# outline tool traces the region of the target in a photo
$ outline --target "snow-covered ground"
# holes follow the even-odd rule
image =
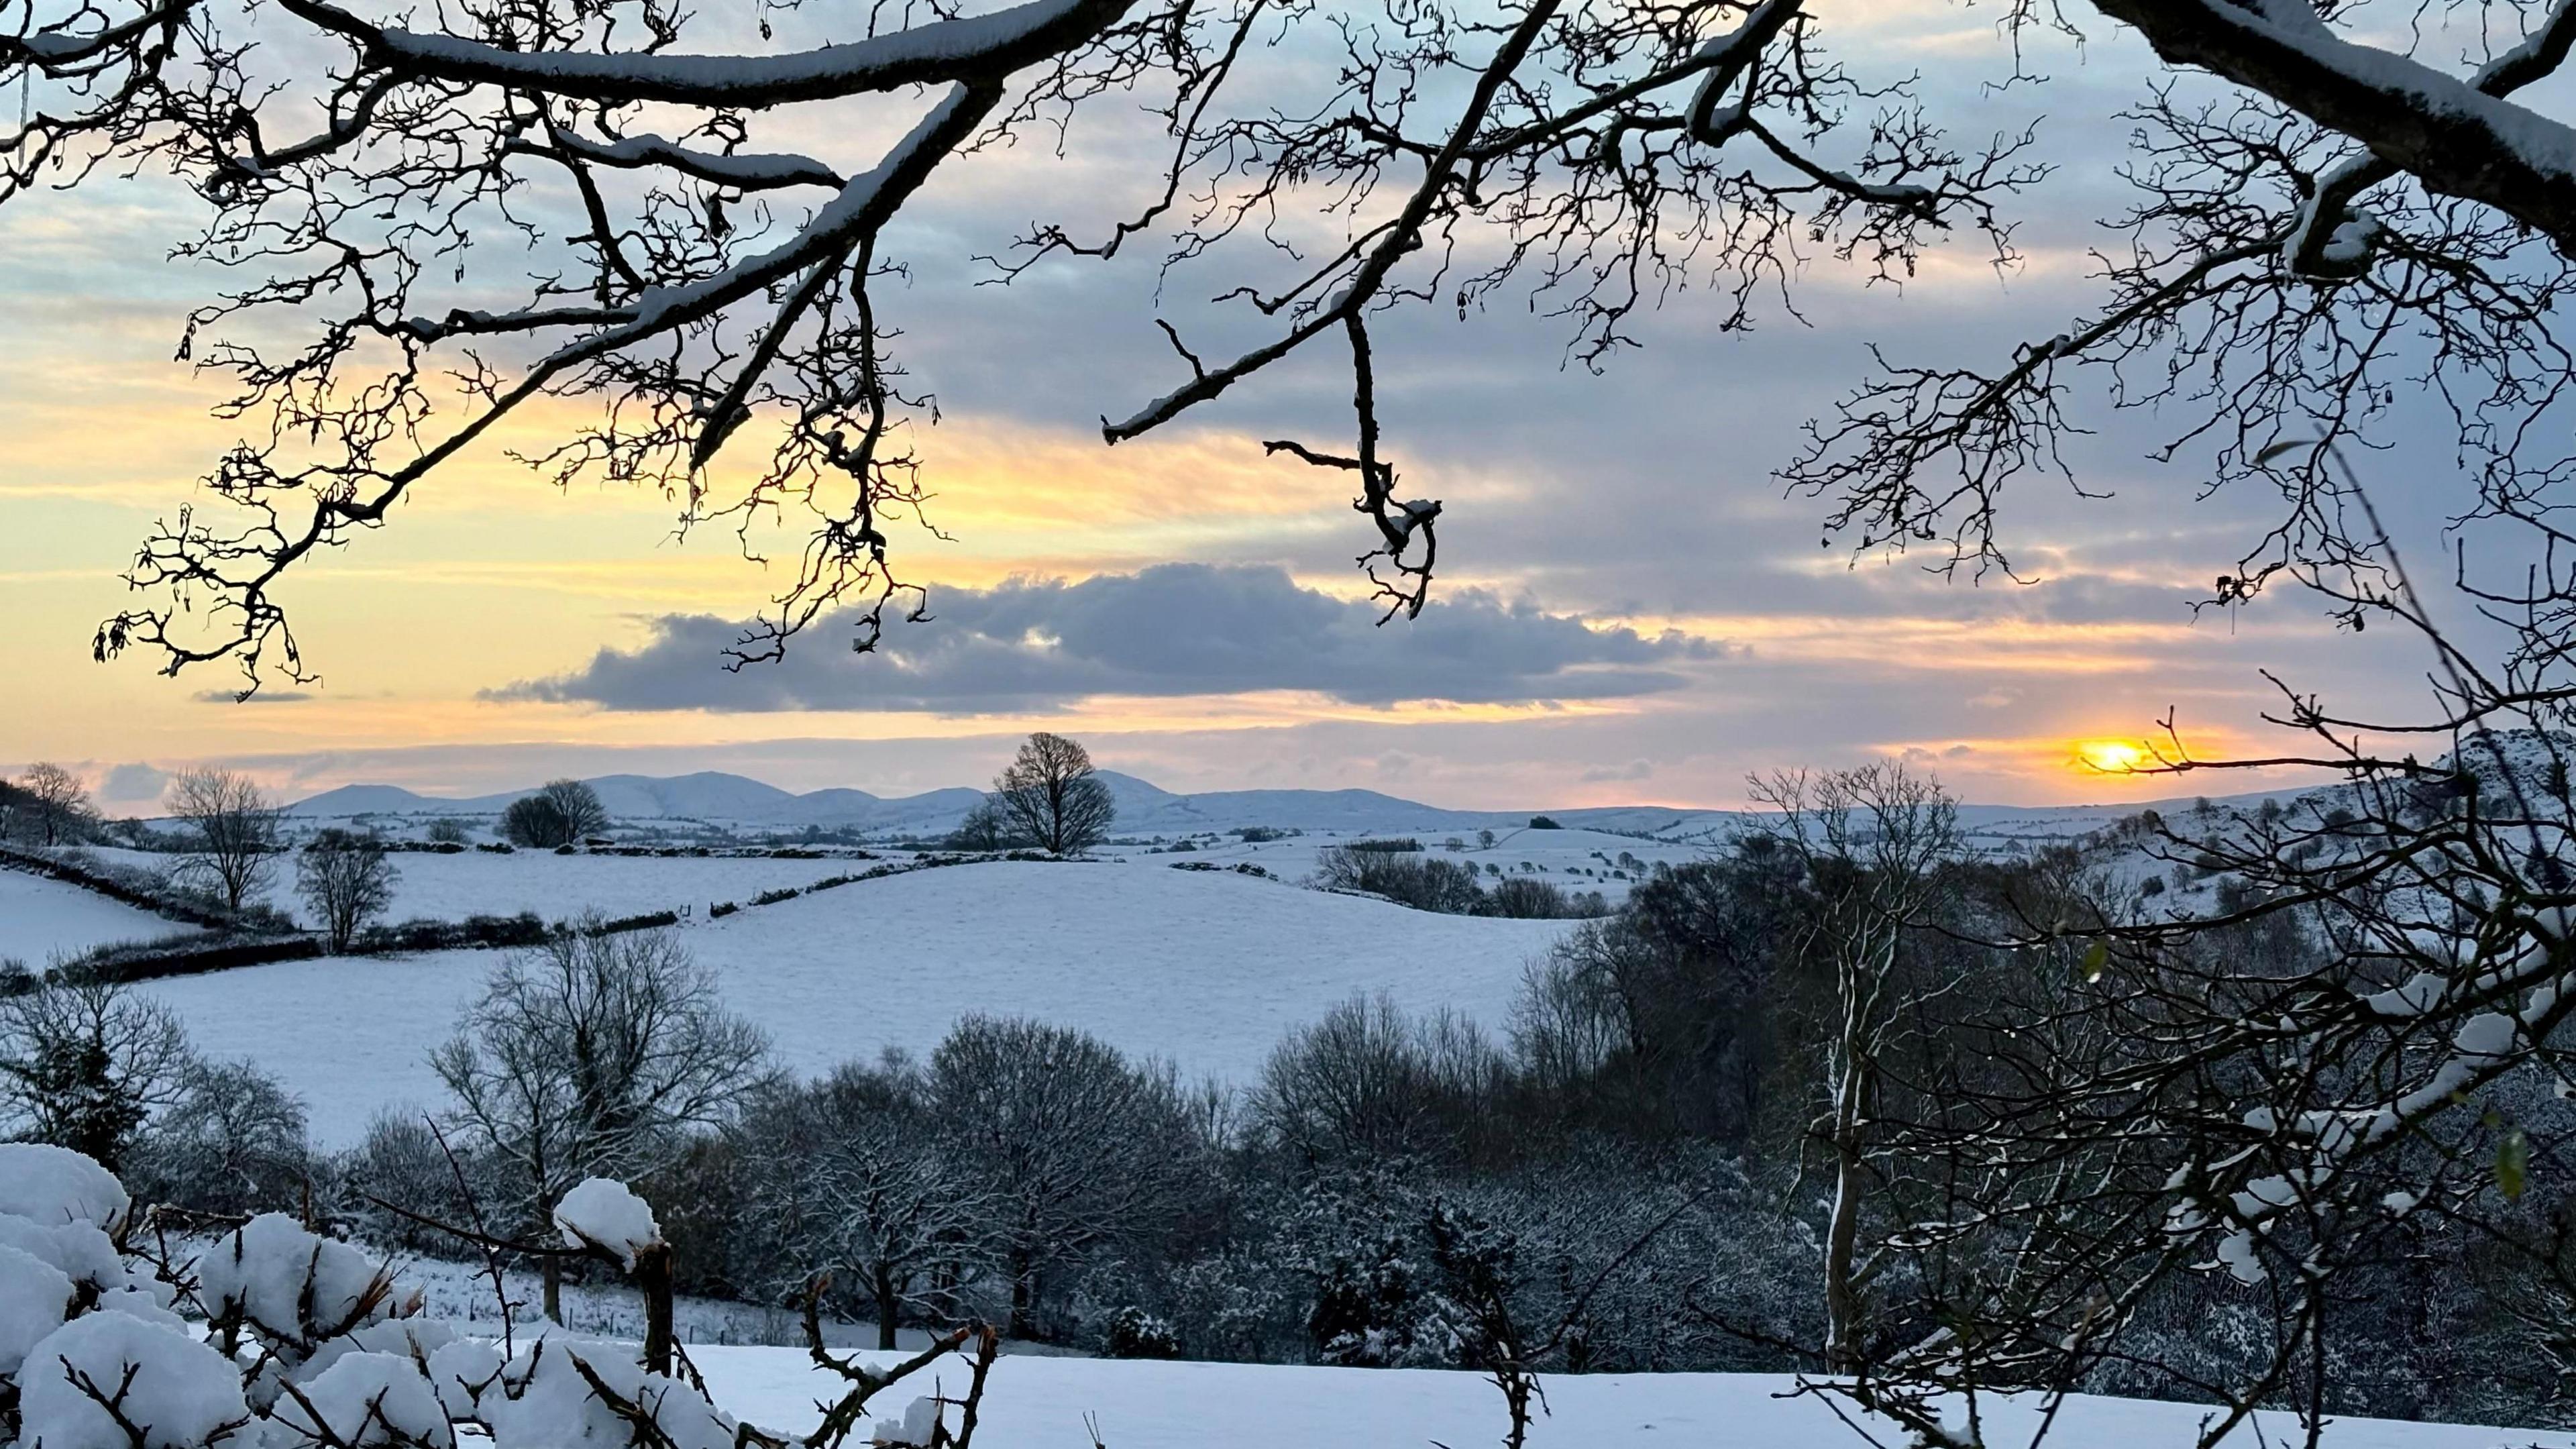
[[[842,858],[802,859],[767,857],[637,857],[521,851],[506,855],[471,850],[455,854],[401,853],[392,857],[399,874],[387,922],[421,917],[452,920],[475,914],[502,915],[533,912],[550,921],[571,919],[591,910],[615,918],[689,906],[701,915],[716,901],[746,902],[761,892],[864,871],[879,862]],[[316,924],[295,897],[293,862],[282,858],[264,898],[309,926]],[[172,857],[103,848],[92,853],[104,860],[145,869],[166,868]]]
[[[1682,864],[1709,856],[1709,848],[1696,843],[1655,841],[1585,829],[1533,829],[1519,825],[1490,830],[1495,843],[1484,846],[1478,831],[1435,827],[1360,834],[1318,831],[1271,841],[1246,842],[1230,834],[1164,837],[1163,854],[1148,846],[1114,847],[1105,852],[1138,862],[1202,861],[1222,866],[1250,861],[1289,881],[1312,877],[1320,851],[1356,840],[1412,838],[1424,848],[1419,858],[1448,860],[1474,866],[1489,888],[1501,878],[1492,871],[1548,882],[1570,892],[1601,892],[1613,906],[1657,863]],[[1175,853],[1168,848],[1186,838],[1192,849]]]
[[[1426,1444],[1476,1446],[1500,1443],[1507,1423],[1500,1397],[1488,1381],[1472,1373],[1005,1356],[992,1369],[976,1442],[1000,1449],[1075,1449],[1098,1441],[1118,1449],[1274,1449],[1415,1449]],[[1778,1376],[1725,1374],[1550,1376],[1544,1380],[1550,1414],[1533,1425],[1533,1449],[1861,1449],[1869,1443],[1816,1398],[1783,1398],[1793,1382]],[[707,1347],[690,1350],[718,1404],[771,1430],[810,1431],[835,1384],[793,1349]],[[2188,1449],[2206,1406],[2081,1397],[2066,1405],[2046,1443],[2068,1449]],[[2568,1434],[2370,1420],[2330,1423],[2321,1438],[2327,1449],[2492,1449],[2576,1444]],[[2037,1423],[2037,1404],[1988,1402],[1984,1416],[1990,1444],[2022,1444]],[[2290,1415],[2266,1415],[2225,1442],[2240,1449],[2304,1442]],[[889,1390],[873,1408],[888,1415],[931,1388],[916,1378]],[[963,1389],[963,1363],[940,1374],[947,1393]],[[1871,1424],[1876,1444],[1905,1442],[1891,1425]]]
[[[69,956],[114,942],[156,940],[193,933],[194,928],[127,905],[73,884],[0,866],[0,960],[15,960],[38,970],[58,956]]]
[[[1573,923],[1445,916],[1233,874],[1171,870],[1162,856],[1117,863],[991,863],[944,868],[856,883],[708,922],[702,909],[683,936],[698,959],[717,970],[728,1005],[768,1030],[785,1065],[807,1074],[896,1045],[924,1054],[967,1012],[1022,1015],[1091,1032],[1131,1053],[1169,1058],[1186,1074],[1248,1082],[1283,1034],[1355,994],[1387,993],[1409,1010],[1458,1009],[1495,1027],[1503,1024],[1523,974]],[[441,1094],[424,1058],[500,959],[491,952],[460,951],[405,957],[287,962],[151,983],[141,988],[177,1008],[202,1051],[253,1060],[304,1098],[318,1142],[351,1142],[380,1109],[433,1105]]]

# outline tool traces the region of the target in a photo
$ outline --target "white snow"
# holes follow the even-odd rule
[[[328,1369],[279,1400],[272,1414],[278,1423],[294,1433],[281,1444],[272,1439],[273,1449],[308,1443],[356,1449],[425,1445],[446,1449],[456,1441],[449,1418],[420,1365],[407,1355],[376,1352],[356,1352],[340,1355]]]
[[[321,1340],[377,1317],[386,1294],[382,1271],[366,1254],[346,1243],[316,1236],[286,1214],[262,1214],[218,1241],[197,1259],[198,1295],[210,1315],[218,1319],[240,1316],[274,1345],[299,1357]]]
[[[648,1414],[673,1449],[735,1449],[737,1421],[685,1383],[640,1369],[634,1345],[590,1342],[565,1336],[545,1336],[523,1348],[504,1370],[498,1382],[477,1396],[481,1415],[491,1430],[495,1449],[623,1449],[637,1440],[637,1431],[597,1396],[580,1369],[587,1367],[609,1390]]]
[[[806,886],[818,880],[865,871],[879,862],[844,858],[801,859],[769,857],[635,857],[522,851],[507,855],[471,850],[455,854],[405,852],[392,857],[399,873],[385,921],[397,923],[412,918],[455,920],[476,914],[508,916],[531,911],[549,922],[571,919],[592,911],[613,918],[686,908],[702,917],[715,902],[747,902],[766,890]],[[264,900],[311,927],[320,924],[294,896],[292,868],[279,872]],[[100,858],[123,864],[166,863],[168,858],[121,850],[99,850]],[[13,874],[0,871],[0,889]]]
[[[769,1031],[784,1065],[809,1075],[893,1045],[927,1053],[965,1013],[1019,1014],[1091,1032],[1130,1053],[1164,1055],[1189,1076],[1212,1075],[1247,1084],[1283,1035],[1354,995],[1385,992],[1409,1011],[1455,1008],[1494,1027],[1505,1021],[1525,968],[1575,923],[1445,916],[1221,872],[1175,871],[1152,856],[1122,864],[991,863],[943,868],[853,884],[688,927],[682,939],[718,975],[727,1004]],[[492,952],[457,951],[406,958],[298,960],[140,985],[181,1013],[200,1049],[222,1057],[246,1056],[303,1098],[317,1142],[349,1144],[380,1110],[435,1106],[444,1095],[425,1057],[501,959]]]
[[[62,1326],[74,1295],[73,1280],[51,1264],[14,1248],[0,1246],[0,1375],[15,1375],[31,1349]]]
[[[55,1366],[55,1371],[30,1371],[22,1376],[22,1443],[39,1449],[202,1449],[241,1442],[249,1411],[237,1370],[221,1353],[184,1333],[121,1313],[90,1313],[71,1321],[36,1345],[28,1354],[28,1364]],[[124,1384],[119,1413],[143,1433],[140,1444],[116,1423],[105,1408],[71,1381],[76,1372],[112,1395]]]
[[[22,1217],[44,1226],[83,1222],[111,1232],[123,1223],[131,1202],[119,1181],[89,1157],[66,1148],[34,1143],[0,1143],[0,1213]]]
[[[1480,1445],[1500,1442],[1506,1421],[1491,1381],[1465,1372],[1102,1360],[1004,1356],[993,1370],[976,1442],[1018,1446],[1088,1445],[1087,1414],[1097,1415],[1100,1438],[1118,1449],[1308,1449],[1312,1445]],[[1531,1449],[1665,1449],[1695,1445],[1758,1446],[1762,1449],[1845,1449],[1863,1442],[1819,1399],[1782,1397],[1794,1386],[1785,1376],[1701,1373],[1544,1377],[1549,1414],[1532,1426]],[[690,1350],[718,1404],[767,1429],[801,1432],[816,1424],[815,1399],[832,1397],[835,1385],[798,1350],[704,1347]],[[2207,1407],[2078,1396],[2067,1403],[2048,1442],[2069,1449],[2188,1449]],[[2325,1449],[2569,1449],[2569,1434],[2337,1418],[2322,1433]],[[1982,1406],[1992,1444],[2027,1443],[2040,1405],[1989,1399]],[[2225,1441],[2229,1449],[2302,1441],[2289,1414],[2266,1414]],[[965,1365],[952,1362],[941,1370],[941,1388],[953,1397],[964,1388]],[[1891,1425],[1873,1424],[1880,1444],[1907,1442]],[[888,1400],[915,1389],[916,1379],[888,1391]]]
[[[166,919],[70,883],[0,866],[0,960],[15,960],[38,970],[57,957],[70,957],[114,942],[159,940],[193,933],[196,927]]]
[[[591,1176],[572,1188],[555,1208],[552,1220],[569,1248],[597,1247],[617,1254],[623,1267],[633,1270],[638,1253],[661,1242],[660,1230],[650,1206],[620,1181]]]

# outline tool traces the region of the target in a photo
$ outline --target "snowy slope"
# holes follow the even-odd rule
[[[1458,1372],[1048,1358],[1008,1355],[993,1367],[976,1442],[1009,1449],[1067,1449],[1092,1443],[1085,1415],[1096,1416],[1100,1442],[1122,1449],[1414,1449],[1425,1444],[1486,1445],[1501,1441],[1506,1422],[1498,1393],[1482,1376]],[[1537,1449],[1861,1449],[1868,1444],[1819,1400],[1783,1398],[1793,1382],[1783,1377],[1733,1374],[1546,1376],[1549,1416],[1535,1423],[1528,1443]],[[797,1349],[707,1347],[690,1349],[717,1403],[772,1430],[810,1431],[832,1386]],[[2046,1443],[2066,1449],[2188,1449],[2207,1407],[2080,1397],[2068,1403]],[[2576,1441],[2568,1434],[2370,1420],[2329,1423],[2321,1439],[2327,1449],[2484,1449],[2529,1445],[2565,1449]],[[2036,1425],[2036,1404],[1985,1404],[1989,1443],[2021,1444]],[[2234,1449],[2304,1442],[2292,1418],[2282,1413],[2225,1440]],[[915,1381],[908,1381],[872,1407],[898,1415]],[[1890,1425],[1872,1424],[1875,1443],[1906,1442]],[[963,1378],[963,1366],[942,1375],[954,1394]]]
[[[475,914],[510,915],[530,911],[549,921],[572,919],[591,911],[613,918],[687,907],[703,914],[714,901],[745,901],[762,892],[867,869],[871,863],[847,858],[793,859],[762,856],[705,858],[587,855],[560,856],[548,851],[522,851],[507,855],[468,850],[454,855],[406,851],[392,856],[398,874],[387,922],[423,917],[452,920]],[[295,895],[294,868],[290,861],[276,871],[261,899],[312,927],[319,924]],[[168,863],[168,857],[116,849],[99,849],[93,853],[110,862],[147,868]]]
[[[72,955],[112,942],[156,940],[193,933],[194,928],[152,914],[69,883],[0,866],[0,960],[14,960],[39,969],[57,955]]]
[[[689,926],[684,937],[699,960],[718,970],[727,1003],[771,1032],[782,1062],[806,1074],[895,1045],[925,1054],[965,1012],[1021,1014],[1092,1032],[1132,1053],[1167,1056],[1185,1073],[1248,1081],[1283,1033],[1356,993],[1386,992],[1411,1010],[1455,1007],[1499,1027],[1524,972],[1572,923],[1443,916],[1226,873],[1183,872],[1141,860],[1128,864],[981,863],[863,882]],[[199,1048],[219,1057],[249,1056],[305,1099],[318,1141],[348,1143],[382,1106],[433,1104],[440,1092],[423,1059],[499,958],[463,950],[415,957],[288,962],[152,983],[143,988],[181,1011]]]

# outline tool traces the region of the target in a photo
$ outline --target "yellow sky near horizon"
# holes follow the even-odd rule
[[[118,765],[250,760],[284,789],[384,779],[478,790],[540,758],[587,771],[697,758],[794,787],[971,782],[1028,727],[1065,727],[1100,742],[1102,759],[1177,789],[1271,782],[1292,755],[1299,783],[1372,786],[1445,804],[1740,803],[1746,770],[1892,756],[1925,763],[1970,799],[2038,803],[2173,795],[2172,779],[2124,780],[2083,767],[2077,741],[2136,738],[2175,705],[2204,755],[2254,747],[2258,650],[2178,605],[2197,580],[2136,551],[2185,527],[2150,509],[2081,537],[2042,535],[2025,554],[2055,580],[2174,599],[2144,612],[1926,582],[1911,561],[1849,569],[1840,551],[1785,556],[1740,579],[1725,549],[1774,525],[1812,545],[1813,502],[1782,503],[1766,469],[1782,459],[1709,436],[1703,490],[1668,519],[1593,501],[1600,478],[1502,442],[1471,460],[1406,436],[1407,487],[1448,501],[1440,602],[1471,588],[1652,637],[1670,630],[1711,646],[1674,689],[1531,704],[1353,703],[1311,690],[1273,689],[1171,697],[1101,694],[1038,712],[612,710],[487,693],[580,668],[601,649],[636,650],[665,614],[748,615],[778,586],[720,524],[675,541],[671,500],[614,485],[556,490],[502,453],[560,435],[586,408],[552,403],[414,491],[387,527],[301,565],[281,590],[320,685],[241,705],[214,700],[237,682],[221,664],[163,679],[144,658],[94,664],[90,631],[129,600],[116,575],[153,522],[192,500],[194,479],[236,431],[208,414],[220,389],[170,357],[179,321],[203,280],[137,260],[164,255],[172,220],[146,192],[109,184],[0,214],[0,339],[0,647],[0,676],[17,682],[0,730],[0,771],[43,757],[76,763],[98,779]],[[1256,432],[1221,418],[1108,450],[1081,417],[1051,423],[969,407],[917,433],[946,541],[899,528],[898,569],[937,590],[986,589],[1014,577],[1093,579],[1183,559],[1268,564],[1337,599],[1367,592],[1346,561],[1369,541],[1335,476],[1263,455]],[[1469,342],[1419,381],[1442,403],[1492,394],[1496,430],[1518,424],[1502,381],[1522,359]],[[1993,305],[1997,279],[1977,256],[1934,252],[1911,285],[1933,311]],[[1890,33],[1932,53],[1973,42],[1949,6],[1889,3]],[[1674,542],[1710,551],[1631,589],[1618,580],[1621,551]],[[2035,238],[2016,286],[2057,285],[2085,267],[2083,248]],[[1846,285],[1801,298],[1827,330],[1886,306],[1887,294]],[[2280,616],[2262,625],[2266,647],[2319,648],[2315,620]],[[1695,346],[1704,322],[1682,307],[1659,326]],[[1569,560],[1550,547],[1554,531],[1586,534],[1589,554]],[[763,529],[760,544],[791,557],[796,535]],[[840,650],[829,630],[800,647]]]

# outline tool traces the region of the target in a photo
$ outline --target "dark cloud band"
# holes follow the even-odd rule
[[[728,674],[718,666],[721,652],[740,633],[737,625],[706,615],[668,615],[656,621],[654,638],[635,650],[603,649],[577,671],[486,692],[492,698],[591,703],[614,710],[894,710],[965,714],[1041,709],[1099,696],[1171,697],[1289,689],[1380,707],[1408,701],[1519,703],[1632,697],[1679,688],[1689,680],[1675,665],[1722,656],[1723,646],[1673,632],[1650,636],[1466,589],[1448,593],[1418,620],[1377,625],[1377,609],[1299,586],[1281,568],[1182,564],[1081,580],[1013,580],[990,590],[940,591],[928,623],[890,627],[879,658],[856,660],[830,647],[826,631],[782,662]]]

